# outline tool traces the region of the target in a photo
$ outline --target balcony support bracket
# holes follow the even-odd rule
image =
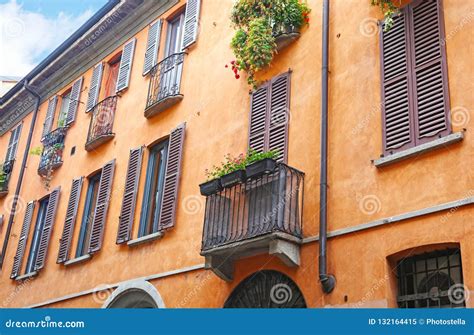
[[[269,243],[269,254],[272,255],[278,256],[284,264],[290,267],[295,267],[300,265],[300,249],[299,244],[297,244],[280,239],[276,239]]]
[[[205,256],[205,269],[211,269],[217,276],[225,281],[230,282],[233,280],[234,268],[233,260],[231,260],[227,257],[213,256]]]

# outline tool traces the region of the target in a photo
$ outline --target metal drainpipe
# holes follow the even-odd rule
[[[9,220],[3,245],[2,250],[0,257],[0,270],[2,269],[9,240],[10,235],[16,212],[17,205],[26,166],[31,144],[33,133],[36,122],[38,112],[41,98],[39,94],[29,87],[26,79],[23,83],[23,88],[36,98],[36,101],[32,119],[23,158],[17,185],[10,213]]]
[[[327,294],[333,291],[336,283],[336,278],[332,275],[327,273],[327,173],[328,145],[328,66],[329,32],[329,0],[323,0],[323,7],[322,44],[322,71],[321,75],[322,81],[321,104],[321,139],[320,184],[320,223],[319,246],[319,279],[322,286],[323,292]]]

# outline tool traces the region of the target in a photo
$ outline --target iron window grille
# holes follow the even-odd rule
[[[400,260],[397,265],[398,288],[399,290],[397,301],[400,308],[456,308],[465,307],[465,295],[463,283],[462,269],[460,249],[447,249],[418,255]]]

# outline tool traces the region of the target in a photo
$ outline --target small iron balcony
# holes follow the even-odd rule
[[[180,86],[185,52],[180,53],[176,53],[169,56],[154,66],[150,72],[150,80],[146,106],[145,111],[145,117],[149,118],[161,112],[174,105],[183,99],[183,96],[180,92]]]
[[[0,199],[8,194],[8,188],[9,182],[13,168],[14,162],[14,160],[9,160],[11,161],[7,161],[2,164],[0,164]]]
[[[278,256],[288,266],[299,266],[299,246],[302,241],[302,223],[304,180],[304,173],[279,162],[273,172],[238,184],[207,197],[205,213],[201,253],[206,259],[206,267],[211,269],[222,279],[229,281],[233,279],[233,262],[237,259],[263,253],[267,253]]]
[[[117,102],[117,96],[111,96],[98,103],[91,111],[91,120],[88,133],[87,141],[85,147],[86,151],[91,151],[103,144],[113,139],[116,136],[113,132],[113,127]]]
[[[63,163],[62,158],[65,138],[67,131],[67,127],[60,127],[46,135],[42,141],[43,147],[43,151],[41,155],[40,162],[38,169],[38,175],[47,175],[49,171],[54,170],[60,167]]]

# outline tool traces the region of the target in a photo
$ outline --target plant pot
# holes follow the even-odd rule
[[[245,170],[237,170],[221,177],[221,183],[224,188],[228,188],[233,186],[246,180],[246,175]]]
[[[280,27],[275,27],[273,30],[273,36],[275,39],[276,47],[277,51],[280,51],[297,39],[300,37],[300,31],[298,28],[292,27],[282,26],[278,26]]]
[[[277,162],[273,159],[269,158],[265,158],[265,159],[255,162],[251,164],[246,167],[246,172],[247,178],[254,178],[258,177],[262,175],[271,173],[275,170]]]
[[[203,183],[199,185],[201,195],[205,196],[209,196],[218,192],[222,190],[222,187],[220,179],[216,179]]]

